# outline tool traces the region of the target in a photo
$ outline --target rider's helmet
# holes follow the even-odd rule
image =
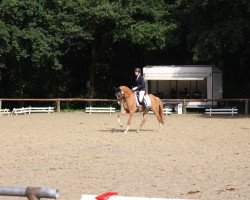
[[[135,70],[133,71],[141,73],[141,69],[139,68],[135,68]]]

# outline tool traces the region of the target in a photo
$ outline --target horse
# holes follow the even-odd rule
[[[142,128],[146,121],[146,114],[150,111],[148,110],[152,109],[158,120],[161,132],[163,129],[164,120],[163,105],[160,99],[152,94],[148,94],[149,97],[151,101],[151,105],[146,107],[146,108],[141,107],[137,108],[136,91],[132,91],[132,90],[125,86],[120,86],[120,87],[116,89],[115,95],[117,99],[117,101],[121,104],[121,112],[118,113],[118,123],[122,128],[122,124],[120,122],[120,115],[124,113],[128,113],[129,115],[128,121],[127,123],[127,127],[124,133],[128,133],[131,123],[133,113],[138,112],[143,112],[143,118],[139,128],[137,130],[138,133]],[[125,112],[122,111],[124,109]]]

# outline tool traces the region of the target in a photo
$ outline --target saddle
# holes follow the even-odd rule
[[[142,100],[142,103],[140,103],[139,98],[139,92],[138,91],[135,93],[136,97],[136,103],[137,107],[141,107],[140,106],[144,107],[151,106],[151,101],[148,95],[146,93],[144,96]]]

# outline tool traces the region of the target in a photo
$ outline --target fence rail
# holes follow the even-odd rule
[[[60,102],[114,102],[118,100],[114,99],[97,99],[77,98],[54,98],[48,99],[36,98],[38,99],[32,98],[0,98],[0,109],[2,109],[2,102],[6,101],[10,102],[13,101],[26,102],[24,101],[37,102],[55,102],[56,104],[57,113],[58,112],[60,112]],[[162,101],[173,102],[173,103],[176,102],[183,103],[183,108],[185,114],[186,112],[186,107],[187,103],[192,102],[245,102],[245,114],[248,114],[249,112],[249,101],[250,99],[246,98],[240,98],[236,99],[161,99]]]

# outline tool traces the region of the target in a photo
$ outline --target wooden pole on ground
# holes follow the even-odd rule
[[[40,198],[48,198],[57,199],[59,196],[59,191],[56,189],[51,189],[36,187],[16,187],[4,186],[0,186],[0,196],[11,196],[26,197],[30,200],[40,200]]]

